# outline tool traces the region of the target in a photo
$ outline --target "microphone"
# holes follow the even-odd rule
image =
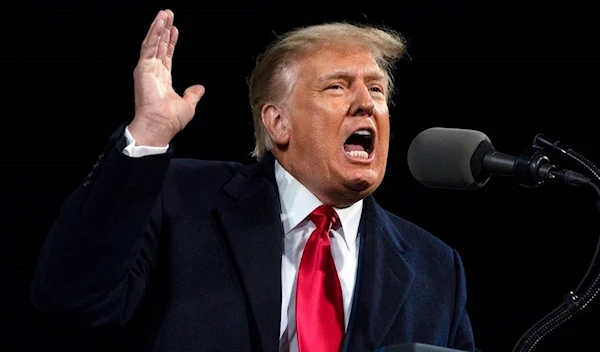
[[[418,182],[427,187],[460,190],[474,190],[479,189],[487,183],[492,175],[511,177],[520,185],[527,187],[537,187],[548,181],[573,186],[585,186],[591,183],[590,179],[581,174],[571,170],[559,169],[552,165],[547,157],[542,154],[541,148],[533,147],[518,156],[513,156],[496,151],[488,136],[480,131],[466,129],[434,127],[420,132],[410,144],[407,155],[408,167],[412,175]]]

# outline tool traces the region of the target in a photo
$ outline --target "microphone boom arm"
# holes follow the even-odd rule
[[[595,253],[587,271],[575,290],[568,293],[562,303],[528,329],[518,340],[512,351],[517,352],[530,352],[539,341],[549,333],[581,311],[600,293],[600,239],[598,240]],[[595,181],[600,182],[600,169],[586,158],[569,148],[562,146],[559,142],[551,140],[543,135],[539,134],[534,139],[534,145],[531,154],[524,155],[523,159],[527,161],[527,157],[536,158],[535,150],[548,149],[567,157],[585,167],[586,171]],[[587,185],[593,188],[599,200],[597,205],[600,210],[600,187],[590,179],[576,173],[569,175],[570,170],[557,170],[551,168],[548,174],[560,174],[555,176],[574,181],[574,185]]]

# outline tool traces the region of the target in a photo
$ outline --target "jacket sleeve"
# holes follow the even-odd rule
[[[124,155],[122,151],[126,144],[124,133],[125,125],[121,125],[109,139],[103,151],[80,186],[68,196],[48,234],[39,254],[30,288],[30,297],[35,307],[43,313],[60,314],[88,326],[124,325],[141,302],[156,258],[157,237],[160,231],[161,221],[160,193],[172,154],[171,148],[164,154],[135,158]]]

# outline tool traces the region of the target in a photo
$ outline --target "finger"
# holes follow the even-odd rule
[[[174,26],[171,28],[171,32],[164,63],[165,66],[170,72],[172,68],[172,61],[176,43],[177,43],[179,33],[178,29]]]
[[[158,50],[160,41],[164,26],[164,19],[158,19],[147,39],[142,45],[140,53],[140,59],[150,59],[156,57]]]
[[[155,26],[159,19],[164,19],[165,17],[165,12],[161,10],[162,11],[159,11],[152,23],[142,43],[142,45],[146,43],[153,32],[153,30]]]
[[[158,51],[156,57],[163,62],[166,56],[168,50],[168,46],[170,41],[171,29],[173,25],[174,15],[171,10],[165,10],[166,16],[167,14],[165,25],[160,38],[160,42],[158,46]]]
[[[195,86],[188,87],[184,92],[183,97],[190,105],[193,109],[195,109],[197,104],[203,96],[205,92],[205,87],[201,85],[193,85]]]

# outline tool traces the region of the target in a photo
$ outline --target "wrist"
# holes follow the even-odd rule
[[[145,117],[140,117],[136,116],[128,126],[129,133],[134,140],[136,145],[155,147],[163,147],[169,145],[175,134],[170,126],[166,125],[164,121],[157,121],[153,119]]]

